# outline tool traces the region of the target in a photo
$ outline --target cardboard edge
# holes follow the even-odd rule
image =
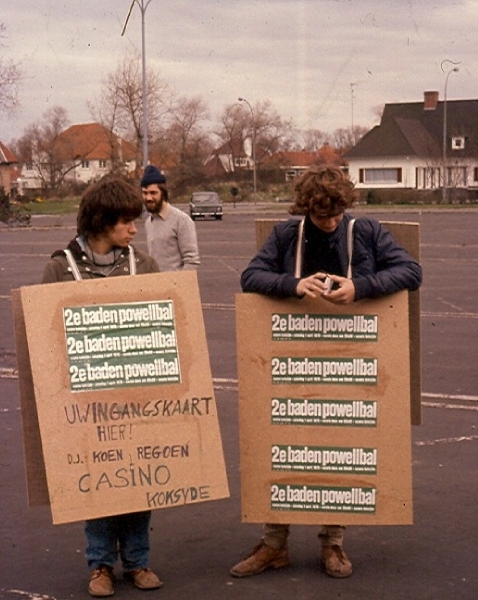
[[[36,404],[24,315],[21,294],[21,289],[13,289],[11,293],[12,297],[12,304],[16,350],[22,427],[23,433],[24,460],[27,484],[28,503],[30,507],[50,504],[44,459]]]

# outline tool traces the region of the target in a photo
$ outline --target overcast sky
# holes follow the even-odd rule
[[[370,127],[378,122],[373,109],[386,103],[422,101],[424,90],[437,90],[443,100],[446,75],[456,62],[460,70],[448,77],[447,100],[478,98],[478,0],[150,0],[145,15],[146,65],[152,68],[182,96],[202,96],[214,117],[241,95],[252,104],[267,99],[281,116],[301,128],[315,128],[329,132],[352,124]],[[66,108],[71,124],[92,121],[86,104],[99,96],[102,82],[109,73],[114,72],[125,53],[141,50],[141,11],[138,4],[134,5],[125,35],[121,35],[132,0],[1,0],[0,21],[7,27],[2,54],[20,63],[24,76],[19,97],[21,106],[13,118],[0,114],[0,140],[6,143],[21,136],[26,126],[39,120],[48,107],[59,106]]]

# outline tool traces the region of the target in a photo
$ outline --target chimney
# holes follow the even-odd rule
[[[426,111],[435,110],[437,106],[439,97],[439,92],[437,91],[425,91],[424,94],[424,110]]]

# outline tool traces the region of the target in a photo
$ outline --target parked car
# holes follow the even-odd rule
[[[191,197],[189,205],[189,209],[190,215],[193,220],[200,217],[204,218],[211,217],[217,220],[222,220],[222,201],[216,192],[208,191],[201,191],[199,192],[194,192]]]

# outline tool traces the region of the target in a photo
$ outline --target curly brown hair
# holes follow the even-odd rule
[[[316,167],[312,167],[301,176],[295,186],[295,203],[289,208],[289,213],[295,215],[307,215],[311,213],[318,213],[332,216],[343,213],[347,208],[351,207],[357,196],[354,184],[344,172],[339,167],[323,165]]]
[[[130,183],[120,178],[107,178],[89,186],[81,197],[77,218],[77,231],[79,235],[95,237],[114,227],[120,219],[129,220],[135,220],[141,216],[143,209],[142,199],[139,190]]]

